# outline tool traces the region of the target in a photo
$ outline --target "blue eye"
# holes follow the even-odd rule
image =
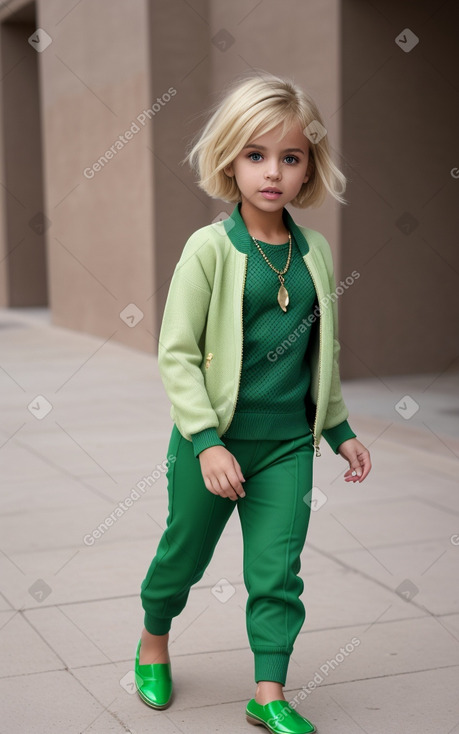
[[[261,153],[257,152],[250,152],[247,157],[254,162],[258,162],[263,159],[263,157]],[[299,162],[299,160],[296,156],[292,155],[288,155],[284,157],[284,161],[286,161],[287,165],[294,165],[294,164]]]

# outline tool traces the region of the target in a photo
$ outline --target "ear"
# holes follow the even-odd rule
[[[232,163],[229,164],[223,168],[224,173],[229,177],[233,177],[234,176],[234,172]]]

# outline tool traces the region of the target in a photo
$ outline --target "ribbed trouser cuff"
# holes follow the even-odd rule
[[[151,634],[157,635],[161,635],[165,634],[170,631],[172,620],[169,618],[159,618],[153,617],[145,613],[144,618],[144,625],[147,631]]]
[[[266,680],[279,682],[285,686],[290,656],[288,653],[278,653],[254,652],[255,666],[255,681]]]

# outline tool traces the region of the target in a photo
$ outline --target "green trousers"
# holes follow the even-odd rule
[[[246,481],[242,483],[246,496],[235,500],[213,494],[204,485],[199,458],[194,457],[192,443],[183,437],[174,422],[167,456],[175,456],[175,461],[169,461],[167,471],[169,504],[166,526],[153,559],[141,586],[141,602],[145,612],[144,625],[151,634],[162,635],[170,630],[172,619],[184,609],[192,585],[201,579],[211,559],[217,543],[231,514],[237,505],[243,538],[243,577],[248,596],[246,604],[246,624],[249,643],[254,656],[255,681],[266,680],[277,681],[285,685],[289,660],[297,636],[305,620],[305,608],[300,598],[305,587],[300,572],[300,555],[304,546],[309,520],[314,454],[312,432],[298,438],[283,440],[253,440],[226,438],[225,445],[238,461]]]

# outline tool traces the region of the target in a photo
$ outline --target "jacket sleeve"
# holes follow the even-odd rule
[[[323,429],[322,433],[325,439],[336,455],[340,452],[338,450],[341,443],[350,438],[356,437],[356,434],[354,433],[347,420],[344,420],[343,422],[332,428],[327,429]]]
[[[200,453],[205,449],[217,445],[221,445],[226,447],[225,443],[220,439],[215,428],[211,427],[192,435],[191,437],[193,445],[194,456],[197,458]]]
[[[333,361],[331,387],[329,402],[322,432],[325,439],[334,453],[338,454],[339,445],[346,440],[356,436],[347,420],[349,413],[342,397],[339,364],[340,345],[338,339],[338,313],[337,298],[331,298],[325,307],[332,309],[334,330],[333,341]],[[324,237],[322,250],[328,274],[330,295],[336,293],[336,284],[331,249],[327,240]]]
[[[204,332],[211,295],[211,284],[201,262],[199,255],[200,243],[198,238],[192,235],[186,243],[179,261],[176,266],[171,280],[163,314],[158,343],[158,366],[164,387],[174,409],[177,426],[182,434],[191,441],[191,434],[195,434],[209,428],[217,428],[219,420],[210,402],[205,385],[202,367],[204,358],[203,351]]]

